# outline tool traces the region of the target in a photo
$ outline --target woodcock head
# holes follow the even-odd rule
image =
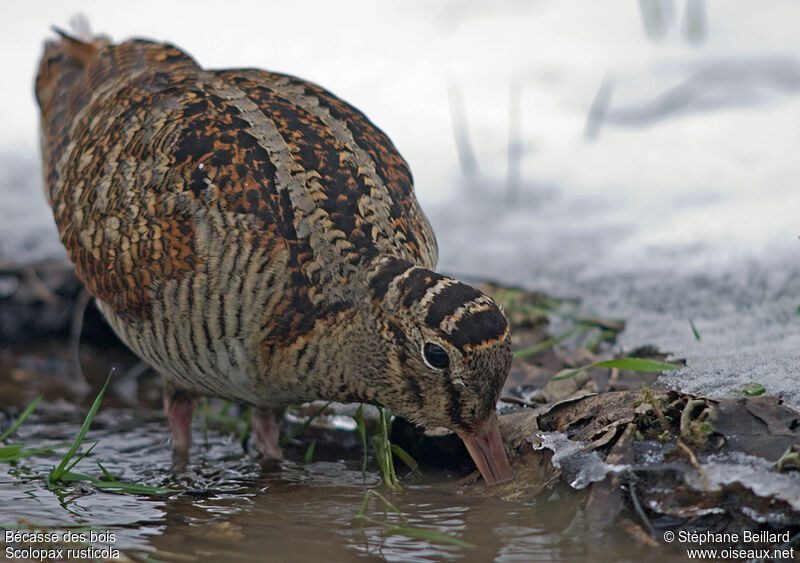
[[[512,357],[508,323],[504,315],[492,299],[470,286],[400,259],[386,259],[377,273],[370,278],[369,285],[378,315],[377,324],[387,360],[384,369],[386,385],[377,391],[377,399],[398,414],[422,426],[429,427],[442,426],[455,431],[463,440],[487,483],[494,483],[511,478],[512,474],[501,439],[495,410],[497,400],[510,368]]]

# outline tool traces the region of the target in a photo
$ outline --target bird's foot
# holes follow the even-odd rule
[[[280,421],[284,410],[264,410],[254,409],[252,417],[252,431],[255,447],[262,456],[269,459],[281,459],[282,455],[279,443],[279,433]]]
[[[194,406],[194,399],[188,392],[172,387],[168,382],[165,386],[164,399],[164,407],[167,415],[173,443],[172,462],[172,469],[175,474],[184,472],[188,464],[191,441],[191,425]]]

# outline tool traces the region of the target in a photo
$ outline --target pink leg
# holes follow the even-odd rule
[[[277,459],[281,459],[282,455],[279,443],[279,433],[280,421],[282,417],[283,410],[264,410],[254,409],[252,419],[252,431],[256,449],[266,458]]]
[[[178,388],[165,379],[164,388],[164,406],[172,436],[173,444],[173,472],[183,472],[188,464],[189,450],[191,443],[191,425],[194,406],[194,397],[188,392]]]

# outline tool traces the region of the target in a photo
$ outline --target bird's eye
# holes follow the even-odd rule
[[[423,355],[427,364],[436,369],[446,369],[449,365],[449,357],[446,351],[438,345],[431,343],[426,343],[423,348]]]

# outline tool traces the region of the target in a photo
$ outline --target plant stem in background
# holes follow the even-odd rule
[[[637,372],[661,372],[682,369],[684,366],[677,364],[639,358],[622,357],[611,360],[597,362],[567,371],[552,378],[552,381],[558,381],[570,378],[582,371],[596,367],[615,368],[622,370]]]

